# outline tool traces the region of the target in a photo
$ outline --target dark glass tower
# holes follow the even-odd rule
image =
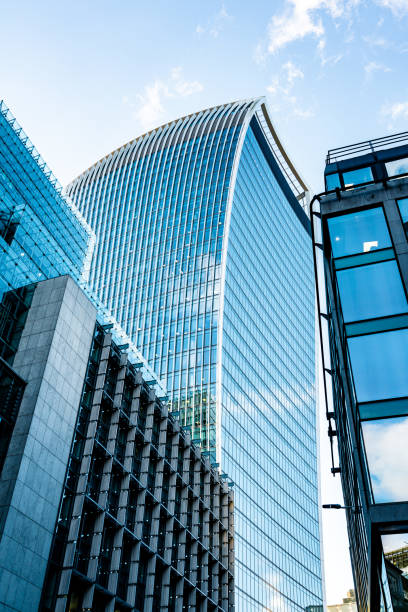
[[[408,610],[408,583],[402,572],[385,553],[402,549],[408,536],[408,481],[407,476],[408,404],[408,379],[406,366],[408,357],[408,248],[406,223],[408,216],[408,132],[329,151],[325,172],[326,192],[315,198],[312,208],[326,399],[330,439],[337,437],[340,465],[333,465],[332,472],[341,474],[348,524],[351,557],[359,611]]]
[[[322,603],[319,530],[315,393],[313,268],[309,221],[300,203],[306,199],[306,189],[277,137],[262,99],[226,104],[184,117],[141,136],[103,158],[70,184],[67,191],[97,234],[97,246],[90,274],[91,286],[162,377],[166,379],[174,411],[178,411],[183,424],[191,429],[193,435],[235,483],[236,602],[238,610],[300,610]]]

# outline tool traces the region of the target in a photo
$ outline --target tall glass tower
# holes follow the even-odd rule
[[[174,411],[178,411],[181,419],[235,483],[236,610],[299,611],[322,604],[319,526],[315,394],[313,265],[309,221],[299,202],[307,198],[307,191],[275,134],[263,98],[222,105],[179,119],[143,135],[103,158],[70,184],[67,191],[96,233],[96,251],[90,273],[90,285],[166,382]]]

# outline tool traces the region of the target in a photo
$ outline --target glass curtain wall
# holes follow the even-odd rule
[[[225,281],[222,357],[222,465],[235,482],[236,584],[239,611],[254,610],[304,611],[309,606],[322,604],[319,531],[314,370],[314,285],[310,236],[296,216],[260,147],[254,131],[250,126],[243,147],[232,204]]]
[[[0,300],[3,293],[24,285],[64,274],[69,274],[78,280],[84,272],[84,265],[91,252],[91,232],[78,213],[61,194],[61,188],[36,150],[5,104],[0,100]]]
[[[255,112],[261,101],[253,100],[216,107],[165,125],[125,145],[93,166],[70,185],[67,191],[97,234],[96,250],[90,274],[91,286],[167,384],[172,407],[192,433],[235,482],[237,594],[237,610],[303,610],[309,605],[320,605],[322,598],[320,574],[314,384],[314,306],[313,271],[308,221],[274,159]],[[228,226],[229,206],[232,220]]]

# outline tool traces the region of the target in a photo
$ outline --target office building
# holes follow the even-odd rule
[[[153,371],[86,285],[87,265],[92,250],[93,234],[80,214],[62,194],[57,182],[4,103],[0,103],[0,523],[0,609],[21,611],[65,609],[66,602],[71,610],[88,605],[94,609],[182,610],[200,605],[207,610],[231,610],[233,606],[233,500],[225,474],[221,478],[176,420],[168,416],[166,406],[157,398],[154,387],[162,394],[163,390]],[[96,511],[103,534],[102,541],[93,521]],[[77,541],[70,540],[70,533],[77,533]]]
[[[303,209],[307,201],[307,190],[275,133],[263,99],[221,105],[168,123],[126,144],[97,162],[68,186],[67,192],[98,236],[89,278],[90,286],[166,382],[173,408],[183,423],[235,483],[236,610],[305,610],[306,606],[322,605],[318,499],[315,392],[313,267],[309,220]]]
[[[312,204],[312,213],[318,289],[325,388],[330,439],[338,441],[339,465],[332,465],[332,472],[341,474],[358,610],[369,611],[401,609],[401,592],[392,587],[397,574],[384,559],[384,552],[401,547],[408,536],[408,495],[406,465],[408,419],[407,415],[408,379],[405,366],[408,356],[408,247],[406,230],[408,217],[408,133],[378,139],[329,151],[325,170],[326,192],[317,196]]]
[[[158,399],[152,386],[143,380],[139,364],[131,364],[125,349],[112,342],[112,333],[97,322],[97,309],[69,275],[30,285],[31,300],[13,359],[13,370],[23,383],[24,391],[15,402],[16,419],[0,473],[0,600],[2,609],[24,611],[41,610],[180,610],[198,609],[231,611],[233,607],[233,499],[227,480],[221,478],[175,419],[168,416],[167,407]],[[6,380],[2,379],[2,388],[6,392]]]
[[[79,282],[87,276],[89,261],[93,251],[94,235],[78,211],[62,193],[62,188],[45,163],[4,102],[0,100],[0,299],[4,293],[31,283],[68,273]],[[2,347],[0,354],[4,356],[6,349]]]

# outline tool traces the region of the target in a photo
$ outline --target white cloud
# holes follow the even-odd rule
[[[378,4],[382,6],[391,10],[395,16],[400,17],[408,14],[408,4],[407,0],[377,0]]]
[[[286,70],[287,74],[287,79],[289,84],[293,84],[293,82],[297,79],[302,79],[304,78],[304,74],[301,69],[297,67],[290,61],[287,62],[287,63],[283,65],[283,69]]]
[[[389,47],[389,42],[383,37],[381,37],[376,35],[373,35],[369,36],[363,36],[363,40],[370,46],[375,47],[379,47],[384,48]]]
[[[273,16],[268,26],[268,40],[267,49],[268,53],[273,54],[279,49],[296,40],[305,38],[307,36],[314,36],[320,41],[324,38],[325,31],[321,16],[322,12],[326,12],[334,19],[343,16],[348,9],[357,4],[358,0],[287,0],[285,10],[279,15]]]
[[[382,113],[384,116],[388,117],[392,120],[403,119],[408,119],[408,101],[403,102],[399,102],[386,106],[382,107]]]
[[[185,97],[193,94],[201,92],[203,90],[203,86],[200,82],[196,81],[187,81],[183,78],[182,69],[181,67],[176,67],[171,70],[171,83],[173,86],[174,93],[181,97]]]
[[[189,81],[184,78],[182,67],[175,67],[170,72],[169,77],[165,80],[157,79],[152,83],[145,86],[143,92],[137,95],[138,104],[134,112],[134,116],[140,124],[143,130],[147,130],[157,126],[160,121],[165,115],[164,100],[172,98],[183,98],[203,91],[203,86],[198,80]],[[123,99],[124,103],[129,104],[129,99],[125,96]]]
[[[232,17],[228,12],[225,6],[226,5],[222,5],[220,10],[209,20],[206,26],[199,24],[196,27],[196,33],[200,35],[207,33],[213,38],[217,38],[223,29],[225,24],[225,22],[229,21]]]
[[[384,72],[391,72],[391,69],[387,66],[381,63],[375,62],[376,61],[371,61],[364,66],[364,70],[366,74],[367,77],[369,77],[375,72],[381,71]]]
[[[311,117],[315,114],[312,109],[303,107],[298,101],[297,97],[293,93],[295,82],[304,78],[304,74],[300,67],[296,66],[291,60],[282,65],[280,74],[273,77],[266,89],[272,99],[275,98],[284,105],[286,111],[302,119],[306,119]],[[280,109],[275,104],[275,113]]]

